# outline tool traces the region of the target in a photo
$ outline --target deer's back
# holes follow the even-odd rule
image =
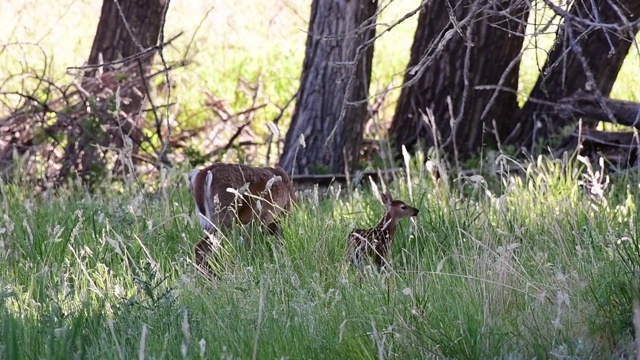
[[[278,167],[253,167],[237,164],[215,163],[201,170],[193,170],[191,177],[191,192],[195,199],[198,211],[213,222],[225,222],[233,216],[232,212],[236,212],[240,221],[245,224],[255,219],[259,215],[264,222],[269,222],[280,213],[289,209],[291,201],[295,201],[295,190],[291,181],[284,170]],[[241,193],[245,191],[249,193],[241,196],[226,189],[233,189]],[[216,217],[212,216],[214,212],[218,214]],[[213,209],[214,205],[219,208]]]

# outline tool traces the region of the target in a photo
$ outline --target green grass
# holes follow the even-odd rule
[[[36,198],[26,188],[10,184],[0,185],[0,248],[0,359],[134,358],[141,352],[148,358],[199,358],[202,351],[205,358],[329,358],[546,358],[558,356],[599,359],[633,355],[632,301],[638,297],[637,273],[640,267],[636,178],[621,178],[608,187],[606,199],[593,199],[577,185],[582,173],[571,162],[540,162],[527,167],[527,175],[487,179],[488,187],[456,182],[460,187],[450,188],[423,179],[412,182],[412,200],[405,181],[388,185],[394,193],[421,210],[415,223],[404,221],[392,249],[392,271],[384,276],[371,273],[363,278],[345,262],[346,237],[351,226],[372,226],[382,214],[381,203],[366,188],[351,192],[336,189],[308,191],[284,223],[284,243],[254,231],[237,229],[228,239],[220,264],[222,277],[212,285],[200,277],[193,267],[191,247],[200,237],[183,175],[176,172],[150,190],[129,185],[118,191],[108,189],[91,195],[79,189],[63,190]]]

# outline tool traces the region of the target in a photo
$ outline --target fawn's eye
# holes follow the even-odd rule
[[[406,205],[402,205],[401,208],[402,210],[406,210],[408,207]]]

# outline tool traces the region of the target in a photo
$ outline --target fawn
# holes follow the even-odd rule
[[[419,212],[419,210],[406,204],[402,201],[392,199],[390,194],[387,192],[380,195],[387,211],[376,227],[368,229],[354,229],[349,236],[349,244],[352,255],[352,260],[355,265],[359,265],[363,255],[373,258],[373,262],[380,268],[387,262],[387,255],[394,237],[398,223],[401,218],[415,217]]]
[[[208,262],[209,257],[219,245],[219,241],[214,241],[213,235],[216,231],[227,232],[236,220],[243,225],[258,221],[270,232],[278,236],[283,235],[276,221],[278,216],[288,211],[290,206],[296,199],[295,191],[292,181],[283,169],[279,167],[254,167],[236,164],[216,163],[201,170],[195,169],[190,172],[190,192],[195,202],[200,224],[205,233],[204,237],[194,248],[196,265],[203,271],[211,271]]]

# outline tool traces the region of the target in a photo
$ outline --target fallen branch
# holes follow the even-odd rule
[[[578,93],[573,96],[568,98],[562,99],[557,106],[558,110],[566,116],[583,117],[632,127],[640,129],[640,103],[606,98],[599,99],[595,96],[582,93]],[[611,113],[613,119],[609,118]]]
[[[294,174],[292,180],[296,186],[303,187],[303,186],[316,185],[326,187],[334,183],[346,184],[348,179],[353,179],[352,184],[356,185],[363,179],[370,178],[374,181],[376,181],[382,177],[386,180],[390,179],[397,173],[403,169],[401,168],[391,168],[393,169],[359,171],[353,174],[348,175],[344,174],[323,174],[319,175],[309,174]]]
[[[93,143],[99,145],[99,161],[109,162],[107,158],[118,157],[127,146],[140,147],[146,143],[144,154],[129,154],[133,160],[153,164],[157,169],[159,160],[163,161],[162,152],[157,149],[149,135],[133,119],[134,114],[127,114],[120,108],[118,101],[127,101],[127,93],[140,82],[168,72],[187,63],[182,61],[144,77],[132,70],[140,65],[135,63],[119,68],[117,72],[107,72],[60,87],[45,77],[40,80],[37,91],[48,94],[44,100],[28,94],[33,91],[0,93],[0,97],[19,97],[24,99],[19,108],[12,110],[9,115],[0,119],[0,172],[4,173],[14,165],[14,151],[20,156],[25,158],[25,172],[29,175],[42,174],[37,177],[40,182],[50,184],[61,184],[69,174],[75,173],[81,176],[92,171],[95,164],[83,162],[82,156]],[[124,79],[115,73],[131,74]],[[151,105],[155,108],[169,105],[165,104]],[[156,129],[159,122],[156,118]],[[157,137],[162,138],[159,132]]]
[[[616,170],[632,167],[636,164],[638,155],[640,141],[637,132],[613,132],[601,131],[590,129],[584,129],[574,132],[568,136],[563,140],[556,153],[557,157],[562,152],[575,153],[576,151],[581,155],[587,157],[595,164],[599,163],[599,158],[603,158],[610,166]]]

